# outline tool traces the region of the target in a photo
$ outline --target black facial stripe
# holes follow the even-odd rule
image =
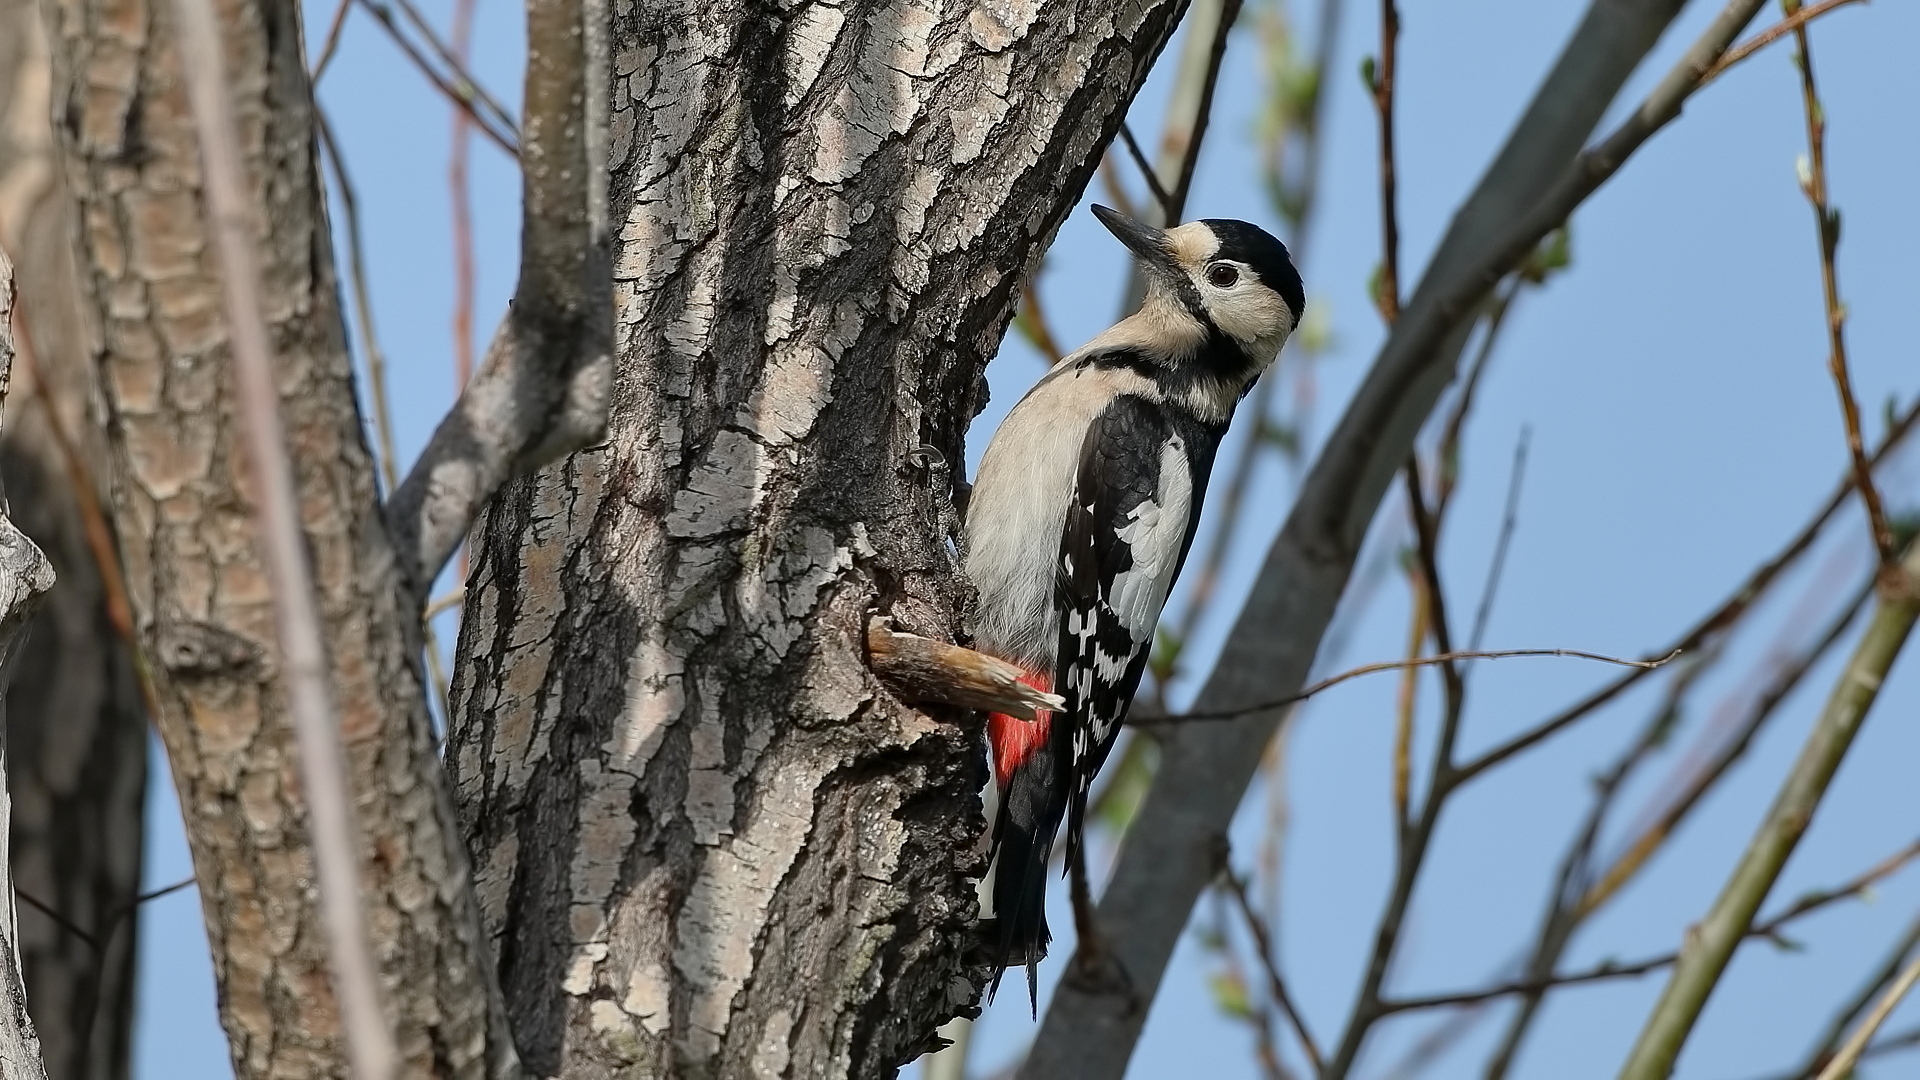
[[[1266,286],[1278,293],[1288,306],[1297,321],[1304,311],[1304,289],[1302,280],[1285,245],[1266,231],[1247,222],[1233,219],[1203,219],[1203,223],[1214,233],[1220,245],[1211,258],[1239,261],[1250,267]]]

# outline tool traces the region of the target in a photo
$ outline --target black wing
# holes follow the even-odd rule
[[[1066,701],[1050,732],[1060,781],[1071,793],[1068,814],[1069,859],[1081,842],[1087,796],[1119,733],[1148,659],[1161,602],[1191,543],[1200,500],[1200,477],[1191,469],[1192,440],[1171,427],[1162,411],[1137,396],[1119,396],[1095,421],[1087,435],[1063,531],[1056,602],[1061,617],[1055,690]],[[1186,475],[1166,479],[1182,505],[1159,507],[1165,468],[1176,468]],[[1142,514],[1163,516],[1158,529],[1141,529]],[[1133,579],[1116,596],[1116,585],[1131,572]],[[1144,585],[1143,572],[1154,581]]]

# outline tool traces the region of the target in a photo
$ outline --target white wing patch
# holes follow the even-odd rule
[[[1163,446],[1156,496],[1139,504],[1117,531],[1120,540],[1130,548],[1132,567],[1114,577],[1107,602],[1140,648],[1148,645],[1168,595],[1187,531],[1191,508],[1191,475],[1184,443],[1176,437]],[[1119,666],[1110,675],[1117,682],[1128,658],[1117,658]],[[1109,678],[1109,673],[1102,669],[1101,678]]]

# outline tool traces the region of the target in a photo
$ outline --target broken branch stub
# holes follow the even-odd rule
[[[868,661],[881,682],[904,702],[916,704],[937,703],[1006,714],[1030,721],[1036,719],[1036,710],[1058,710],[1064,708],[1064,699],[1021,682],[1021,669],[1010,663],[961,646],[894,630],[878,620],[867,628]]]

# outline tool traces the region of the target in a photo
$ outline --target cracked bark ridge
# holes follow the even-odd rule
[[[903,632],[950,640],[963,606],[942,521],[951,516],[951,484],[934,485],[925,446],[956,462],[1021,279],[1073,204],[1184,5],[1178,0],[860,0],[831,4],[614,0],[611,141],[616,368],[607,442],[508,487],[476,528],[447,750],[486,921],[528,1069],[542,1076],[883,1077],[926,1046],[936,1024],[978,1001],[963,955],[974,916],[984,758],[977,731],[908,709],[878,687],[861,658],[868,612],[888,613]]]
[[[49,556],[59,584],[35,613],[6,689],[8,785],[12,798],[10,857],[17,886],[92,933],[97,947],[28,905],[19,909],[19,945],[27,998],[49,1074],[75,1080],[122,1080],[130,1074],[136,922],[131,913],[140,882],[148,732],[130,653],[113,625],[65,460],[48,420],[47,405],[58,411],[65,434],[84,439],[79,448],[93,477],[106,476],[104,448],[88,434],[89,354],[72,257],[70,217],[49,122],[50,63],[34,0],[0,0],[0,247],[16,260],[17,306],[32,334],[42,385],[27,382],[17,370],[0,447],[0,479],[16,524]]]
[[[0,855],[0,1080],[47,1080],[34,1027],[27,1011],[21,968],[11,861]],[[53,569],[43,553],[4,515],[5,495],[0,491],[0,691],[4,690],[18,644],[40,599],[54,585]],[[15,296],[12,266],[5,253],[0,251],[0,405],[4,405],[14,350],[12,327]],[[11,815],[11,802],[4,787],[0,787],[0,836],[6,833]],[[0,694],[0,732],[4,731],[4,696]],[[5,757],[5,740],[0,738],[0,758]]]
[[[347,1065],[312,886],[313,871],[276,660],[273,608],[260,564],[232,390],[219,280],[201,209],[198,155],[168,3],[139,0],[49,0],[43,7],[55,58],[54,114],[76,210],[114,473],[113,507],[139,639],[149,657],[161,731],[184,811],[220,993],[221,1015],[239,1077],[345,1077]],[[433,744],[417,658],[418,624],[378,511],[373,469],[357,416],[314,153],[311,112],[296,5],[227,0],[219,6],[234,104],[259,227],[263,304],[278,363],[285,423],[325,627],[332,683],[360,821],[368,918],[407,1076],[508,1076],[515,1061],[485,963],[466,865]]]

